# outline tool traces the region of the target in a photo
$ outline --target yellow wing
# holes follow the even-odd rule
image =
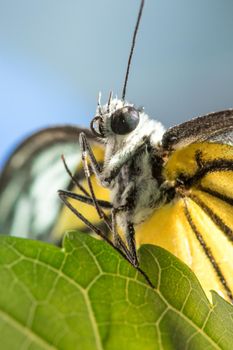
[[[189,145],[174,152],[167,161],[164,170],[164,177],[168,182],[176,184],[176,194],[174,200],[155,211],[152,217],[138,227],[136,232],[137,246],[147,243],[158,245],[168,250],[186,263],[196,274],[206,293],[210,296],[209,290],[215,290],[226,298],[232,301],[233,281],[233,164],[233,146],[203,142]]]

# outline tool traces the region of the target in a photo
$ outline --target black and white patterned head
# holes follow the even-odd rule
[[[115,98],[112,99],[111,94],[108,103],[102,106],[99,102],[97,109],[96,114],[91,123],[91,129],[95,135],[106,143],[110,142],[112,140],[119,142],[131,142],[132,139],[136,139],[140,140],[142,137],[156,134],[156,140],[160,139],[164,131],[164,129],[160,122],[150,119],[142,107],[138,108],[124,100]]]
[[[95,116],[91,122],[91,129],[95,135],[101,138],[108,138],[112,136],[122,135],[121,136],[127,135],[132,132],[138,127],[140,120],[140,116],[143,111],[143,108],[137,108],[133,105],[121,100],[116,98],[114,99],[110,98],[108,104],[101,106],[99,103]]]

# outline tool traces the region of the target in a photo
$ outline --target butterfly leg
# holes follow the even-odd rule
[[[85,202],[85,200],[82,195],[80,198],[80,196],[73,193],[71,195],[69,192],[60,190],[58,193],[60,198],[65,205],[91,230],[103,239],[107,241],[109,244],[113,245],[112,243],[100,229],[94,225],[88,220],[75,208],[72,205],[68,200],[68,198],[72,198],[78,200],[80,200],[85,203],[90,204],[89,199],[88,197],[88,202]]]
[[[63,200],[62,197],[69,198],[73,199],[86,204],[90,205],[95,206],[91,197],[87,197],[70,191],[58,190],[59,197]],[[112,232],[112,226],[108,216],[105,213],[102,209],[110,209],[112,208],[112,204],[110,202],[102,200],[98,200],[97,198],[97,201],[101,211],[102,211],[102,217],[110,232],[111,230]]]
[[[132,258],[129,251],[126,246],[122,239],[117,231],[116,222],[116,216],[117,210],[114,208],[112,208],[111,216],[112,220],[112,231],[111,229],[113,236],[113,242],[114,246],[115,246],[121,250],[122,250],[126,257],[128,261],[132,263]]]
[[[96,203],[99,207],[99,212],[101,212],[101,218],[103,218],[106,224],[110,231],[112,230],[111,225],[107,216],[101,209],[103,208],[107,209],[111,209],[112,208],[112,204],[110,202],[106,201],[98,200],[95,196],[95,201],[79,182],[77,178],[73,176],[66,162],[64,155],[61,156],[66,171],[75,185],[79,188],[81,192],[83,192],[85,196],[80,195],[69,191],[59,190],[59,195],[63,194],[70,198],[83,202],[87,204],[94,205],[96,208]],[[94,194],[94,191],[91,192]]]
[[[148,142],[147,138],[143,139],[143,143],[139,145],[139,147],[133,149],[127,154],[123,156],[118,154],[116,161],[113,161],[113,165],[108,170],[108,176],[105,170],[103,172],[100,167],[95,157],[86,137],[84,133],[80,133],[80,148],[81,148],[83,164],[85,173],[88,183],[93,201],[98,212],[101,213],[100,208],[98,208],[98,202],[95,196],[90,176],[90,171],[88,163],[88,157],[89,159],[91,168],[99,181],[104,187],[109,187],[111,182],[116,176],[125,162],[139,152],[142,152],[147,146]],[[138,266],[138,262],[136,250],[135,237],[135,232],[133,224],[131,222],[127,222],[125,235],[128,247],[127,248],[119,235],[116,230],[115,225],[115,219],[116,213],[120,211],[124,211],[128,209],[127,205],[114,208],[112,216],[112,225],[113,239],[115,244],[122,249],[125,255],[127,255],[128,260],[136,267]]]
[[[113,232],[113,237],[115,235],[115,239],[119,240],[120,244],[114,245],[117,250],[121,252],[121,253],[138,271],[144,276],[148,283],[152,288],[156,288],[155,287],[148,276],[147,275],[139,266],[139,264],[137,256],[135,238],[135,233],[134,226],[131,222],[127,222],[126,235],[126,239],[128,247],[127,248],[125,244],[122,240],[120,236],[116,231],[116,214],[120,212],[121,211],[127,211],[128,207],[127,205],[123,205],[115,209],[114,207],[112,210],[112,223],[113,231],[115,230],[115,233]],[[120,245],[122,241],[123,245]]]
[[[74,199],[87,204],[94,205],[97,203],[99,207],[99,212],[101,208],[107,209],[111,209],[113,205],[109,202],[96,199],[96,201],[94,201],[92,197],[90,195],[85,189],[79,182],[77,178],[73,176],[66,162],[64,155],[61,156],[66,171],[75,185],[76,185],[85,196],[74,193],[70,191],[58,190],[59,196],[64,195],[67,197]],[[105,223],[110,231],[112,231],[112,227],[108,217],[101,209],[101,213],[103,220],[104,218]]]
[[[73,199],[93,206],[93,201],[91,197],[82,195],[69,191],[62,190],[58,190],[59,196],[61,195],[65,195],[65,196]],[[109,201],[101,200],[97,199],[98,204],[101,208],[106,209],[112,209],[112,205]]]
[[[138,261],[136,248],[135,235],[135,231],[134,226],[132,223],[128,222],[127,224],[126,233],[126,238],[129,250],[132,256],[132,262],[135,267],[137,267],[139,266],[139,262]]]
[[[115,245],[122,249],[123,248],[125,255],[127,256],[129,261],[131,262],[133,266],[138,267],[139,265],[138,259],[137,256],[135,238],[135,234],[134,225],[130,222],[127,221],[126,226],[125,235],[128,248],[124,243],[124,247],[122,247],[122,240],[118,232],[117,233],[116,222],[116,215],[121,211],[127,211],[128,207],[129,206],[125,205],[117,208],[113,208],[112,211],[112,228],[114,244]]]
[[[106,241],[119,252],[130,262],[132,263],[132,258],[129,253],[129,251],[120,236],[119,236],[117,240],[117,244],[116,244],[109,239],[98,227],[94,225],[88,220],[75,208],[71,205],[67,198],[70,198],[78,200],[87,204],[95,205],[92,203],[94,202],[90,202],[90,198],[85,198],[85,197],[71,192],[60,190],[59,191],[59,196],[65,205],[92,231],[102,238],[102,239]],[[105,221],[111,231],[113,230],[113,224],[114,223],[110,224],[108,219],[106,216],[105,220],[107,218],[108,223]],[[101,206],[101,204],[105,204],[105,201],[99,201],[99,205]]]
[[[126,238],[128,245],[128,249],[125,244],[119,235],[116,230],[116,214],[121,210],[126,210],[125,206],[119,207],[118,209],[112,208],[112,223],[109,223],[108,219],[108,225],[109,229],[113,232],[113,236],[115,237],[115,242],[112,242],[99,228],[94,225],[88,220],[75,208],[70,204],[67,198],[70,198],[84,202],[87,204],[94,205],[90,198],[67,191],[60,190],[59,195],[64,204],[92,231],[102,238],[102,239],[106,241],[115,249],[141,273],[145,278],[153,289],[154,287],[152,283],[144,271],[140,269],[137,257],[136,250],[135,240],[134,236],[135,236],[134,228],[132,223],[127,223],[127,231]],[[107,202],[99,200],[100,207],[103,203],[103,208]]]
[[[117,176],[120,171],[122,167],[128,160],[133,158],[137,154],[144,151],[148,147],[149,139],[146,135],[137,145],[129,149],[129,151],[123,154],[121,152],[117,152],[112,158],[109,162],[107,168],[102,170],[99,165],[90,146],[85,134],[82,132],[79,137],[80,146],[83,159],[83,163],[85,161],[87,164],[87,156],[90,160],[90,165],[99,182],[100,182],[102,186],[108,188],[112,180]]]
[[[90,197],[89,193],[87,192],[83,186],[79,183],[78,179],[74,176],[73,175],[70,170],[66,162],[64,155],[62,155],[61,158],[63,162],[65,169],[72,181],[80,190],[85,196]]]
[[[89,155],[92,170],[93,170],[97,178],[99,178],[99,174],[101,173],[101,170],[99,165],[96,159],[88,142],[84,133],[80,133],[80,145],[82,157],[82,161],[84,170],[85,176],[87,180],[93,202],[97,212],[100,218],[103,218],[103,213],[100,208],[98,204],[97,198],[96,198],[91,180],[91,175],[87,156]]]
[[[114,239],[113,240],[113,244],[120,249],[127,255],[128,251],[123,241],[119,235],[116,230],[116,227],[114,211],[112,208],[112,204],[108,201],[100,200],[97,199],[98,203],[99,206],[104,209],[112,209],[112,224],[109,220],[108,216],[103,212],[103,218],[108,228],[113,234]],[[84,203],[93,206],[94,204],[91,198],[83,196],[84,195],[77,194],[69,191],[59,190],[58,193],[60,197],[63,201],[64,202],[63,198],[70,198]],[[67,205],[67,201],[65,201],[66,206]]]

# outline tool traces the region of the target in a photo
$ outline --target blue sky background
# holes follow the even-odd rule
[[[139,4],[139,0],[84,0],[0,0],[0,164],[20,140],[37,129],[50,125],[71,123],[87,127],[95,111],[98,90],[102,90],[104,102],[110,90],[120,96],[130,44]],[[146,112],[163,122],[167,127],[207,112],[233,107],[233,0],[147,0],[138,37],[127,93],[127,100],[145,108]]]

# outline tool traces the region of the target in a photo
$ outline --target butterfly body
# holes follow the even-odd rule
[[[105,147],[105,155],[104,162],[100,176],[100,180],[103,185],[110,189],[110,195],[113,208],[117,209],[123,206],[126,210],[119,210],[117,217],[117,222],[124,230],[127,226],[127,222],[137,225],[146,219],[154,210],[156,206],[158,206],[162,199],[159,188],[161,184],[154,174],[153,169],[158,166],[154,162],[154,154],[158,153],[164,129],[160,122],[150,119],[141,109],[137,109],[128,103],[124,103],[120,100],[114,99],[110,103],[97,110],[97,117],[101,116],[101,127],[103,131]],[[111,122],[114,118],[116,124],[118,119],[123,118],[122,111],[127,110],[127,108],[131,108],[130,112],[136,113],[139,121],[137,127],[129,133],[123,134],[125,125],[121,125],[121,135],[111,129]],[[127,123],[124,120],[122,124]]]
[[[207,284],[203,266],[209,271],[208,285],[212,284],[214,289],[220,291],[232,301],[233,269],[232,265],[233,255],[233,229],[232,225],[233,213],[232,207],[233,203],[231,189],[226,185],[232,183],[233,159],[232,134],[233,122],[233,112],[229,110],[211,114],[191,120],[186,127],[182,124],[165,132],[160,123],[151,121],[145,113],[126,103],[111,111],[111,103],[102,109],[98,109],[96,118],[98,121],[95,132],[105,141],[106,154],[103,168],[97,172],[95,165],[91,162],[92,169],[102,185],[110,189],[114,215],[112,227],[118,225],[122,228],[127,244],[127,248],[117,241],[117,236],[115,232],[115,245],[122,247],[128,259],[137,267],[137,261],[135,245],[139,246],[145,243],[158,243],[167,248],[177,255],[182,257],[196,272],[203,285]],[[220,252],[224,246],[227,253],[227,258]],[[89,147],[88,157],[92,158]],[[219,186],[218,191],[215,185],[215,180]],[[169,236],[171,229],[173,236]],[[146,235],[149,229],[151,234]],[[201,250],[201,254],[195,252]]]

